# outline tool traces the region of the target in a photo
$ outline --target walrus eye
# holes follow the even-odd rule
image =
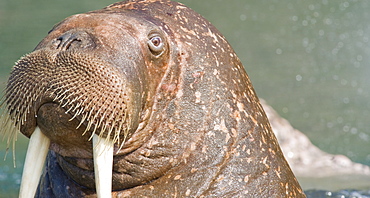
[[[161,55],[161,54],[164,50],[164,44],[163,40],[159,34],[151,34],[153,35],[149,35],[149,37],[148,46],[150,50],[153,55],[157,56]]]

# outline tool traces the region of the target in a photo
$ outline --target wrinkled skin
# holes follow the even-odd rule
[[[198,14],[181,4],[164,0],[118,2],[117,3],[100,10],[72,16],[57,24],[32,52],[20,60],[13,70],[7,89],[7,98],[21,97],[14,87],[22,89],[28,86],[30,91],[22,94],[29,94],[37,98],[26,104],[30,104],[26,122],[20,124],[20,131],[29,137],[36,126],[52,140],[45,170],[37,192],[37,197],[95,197],[91,144],[89,137],[95,132],[107,137],[116,138],[113,168],[113,197],[301,197],[305,197],[282,153],[242,64],[223,36],[211,24]],[[156,40],[150,44],[152,36],[159,36],[163,48],[156,48]],[[119,134],[108,134],[105,125]]]

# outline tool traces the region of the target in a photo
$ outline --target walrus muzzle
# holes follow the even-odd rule
[[[20,194],[20,197],[33,196],[37,187],[50,142],[52,142],[51,148],[65,157],[90,158],[93,152],[95,175],[98,193],[111,194],[111,185],[108,181],[112,181],[112,164],[114,143],[118,148],[122,146],[129,133],[130,129],[134,128],[132,120],[136,116],[133,110],[137,105],[137,100],[133,100],[132,91],[121,72],[109,62],[103,60],[91,52],[96,46],[90,35],[82,31],[70,31],[53,40],[47,47],[36,50],[20,59],[15,65],[8,82],[6,90],[4,104],[6,112],[3,123],[9,138],[9,143],[16,133],[11,126],[14,126],[31,139],[26,159]],[[101,176],[106,185],[99,190]]]

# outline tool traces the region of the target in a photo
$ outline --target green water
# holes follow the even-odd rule
[[[240,57],[248,73],[259,96],[267,100],[281,115],[289,120],[293,126],[306,133],[313,143],[328,152],[344,154],[355,161],[370,165],[369,145],[370,133],[369,127],[370,103],[369,97],[370,91],[369,81],[370,69],[369,61],[370,49],[370,1],[348,1],[342,0],[332,1],[288,0],[250,1],[234,0],[227,1],[189,1],[191,6],[201,13],[223,32]]]
[[[369,97],[370,55],[370,2],[365,0],[295,0],[261,0],[257,1],[247,0],[181,0],[186,4],[210,20],[227,38],[243,62],[259,96],[267,100],[282,116],[290,121],[294,127],[302,131],[321,149],[334,154],[343,154],[358,162],[370,165],[369,145],[370,133],[369,127],[370,103]],[[115,1],[70,0],[58,1],[0,0],[0,88],[4,87],[6,79],[14,62],[21,56],[31,51],[47,33],[55,23],[70,15],[98,9]],[[8,155],[6,162],[0,161],[0,197],[16,197],[27,141],[20,137],[17,143],[16,164],[18,168],[13,168],[12,156]],[[5,154],[5,143],[0,142],[0,160]]]

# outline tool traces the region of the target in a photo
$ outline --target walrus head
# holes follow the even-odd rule
[[[5,97],[8,112],[15,125],[25,135],[30,137],[37,125],[58,146],[58,153],[63,152],[63,155],[76,157],[74,152],[69,152],[71,145],[62,146],[68,142],[62,137],[69,136],[73,140],[69,141],[80,149],[82,145],[86,145],[93,134],[97,134],[104,137],[110,137],[114,142],[122,145],[125,139],[130,137],[144,119],[145,113],[152,105],[151,100],[169,60],[166,33],[153,23],[147,22],[146,24],[137,18],[131,17],[132,13],[121,13],[117,16],[107,13],[90,13],[73,16],[60,23],[52,29],[47,37],[42,40],[33,52],[20,59],[15,65],[8,82]],[[77,120],[79,124],[71,128],[66,128],[60,123],[67,123],[68,127],[72,125],[71,120]],[[86,158],[91,152],[91,147],[87,147]],[[74,131],[83,128],[83,133],[79,134]],[[51,125],[54,121],[59,120],[59,124]],[[85,139],[79,140],[86,133]],[[145,79],[151,79],[150,83]]]
[[[98,196],[110,197],[111,185],[117,196],[145,195],[154,197],[163,196],[212,196],[216,197],[254,195],[290,195],[295,198],[303,194],[282,154],[242,64],[224,37],[205,19],[184,5],[166,0],[130,0],[111,5],[101,10],[71,16],[56,25],[31,53],[20,59],[15,65],[8,82],[4,102],[5,113],[3,127],[11,140],[18,130],[31,139],[29,150],[33,150],[32,142],[43,147],[44,155],[50,149],[46,166],[38,192],[39,196],[67,195],[82,196],[94,195],[97,187]],[[31,157],[29,162],[26,158],[25,170],[35,160]],[[100,161],[107,161],[107,166],[100,169]],[[44,162],[40,158],[40,164],[41,168]]]
[[[14,132],[9,126],[13,125],[29,138],[38,126],[44,135],[51,141],[51,149],[63,157],[76,158],[91,158],[93,147],[89,141],[96,134],[114,142],[117,155],[125,140],[131,137],[134,131],[144,127],[153,104],[153,98],[158,85],[170,59],[169,54],[169,46],[167,42],[168,33],[158,26],[158,20],[143,20],[141,16],[127,10],[114,15],[115,9],[111,8],[101,12],[93,12],[73,16],[56,25],[38,45],[32,53],[28,54],[19,60],[14,67],[8,82],[5,95],[6,111],[9,118],[5,124],[9,137],[14,137]],[[76,171],[68,170],[76,175]],[[93,184],[85,184],[91,188]]]

